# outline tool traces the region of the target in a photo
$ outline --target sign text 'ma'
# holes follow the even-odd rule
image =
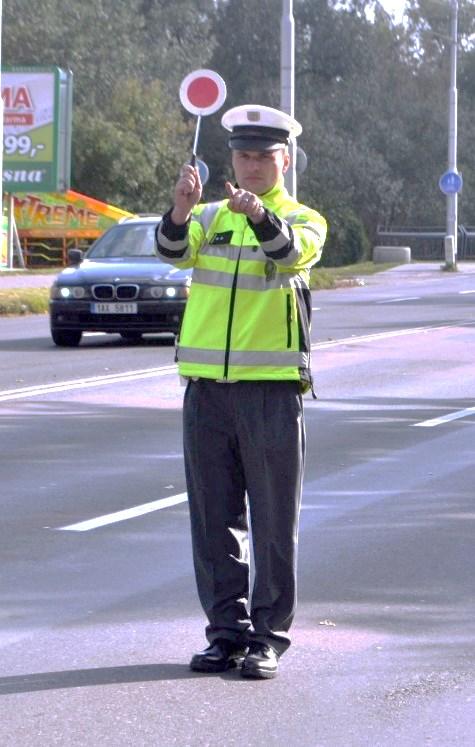
[[[24,109],[31,110],[33,107],[33,101],[27,85],[21,85],[19,86],[8,86],[2,87],[1,93],[4,104],[5,110],[20,110]]]

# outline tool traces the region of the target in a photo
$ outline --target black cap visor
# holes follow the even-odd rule
[[[233,128],[233,130],[228,142],[230,148],[236,150],[263,151],[272,151],[286,146],[289,142],[289,131],[266,127],[246,126],[238,126]]]

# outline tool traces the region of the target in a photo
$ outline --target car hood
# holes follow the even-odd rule
[[[152,283],[163,282],[182,283],[191,277],[191,269],[180,269],[164,263],[157,259],[144,257],[131,260],[127,258],[101,259],[102,260],[84,259],[79,266],[65,268],[56,278],[54,282],[61,285],[75,284],[131,282]]]

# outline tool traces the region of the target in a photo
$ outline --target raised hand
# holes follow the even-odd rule
[[[261,223],[265,216],[265,211],[262,203],[258,196],[253,193],[241,189],[237,189],[227,180],[225,187],[229,199],[228,206],[232,212],[244,214],[255,224]]]
[[[185,164],[181,169],[179,178],[175,186],[174,195],[174,206],[171,215],[172,220],[175,224],[180,225],[186,223],[190,216],[192,210],[201,199],[202,191],[202,185],[198,169],[190,164]]]

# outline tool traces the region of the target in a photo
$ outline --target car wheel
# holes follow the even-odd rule
[[[120,332],[120,337],[121,335],[122,339],[130,343],[134,343],[137,344],[141,342],[142,338],[142,333],[134,331],[123,331],[125,332]]]
[[[51,335],[54,342],[57,346],[66,347],[77,347],[81,341],[82,333],[80,330],[60,330],[52,328],[51,331]]]

